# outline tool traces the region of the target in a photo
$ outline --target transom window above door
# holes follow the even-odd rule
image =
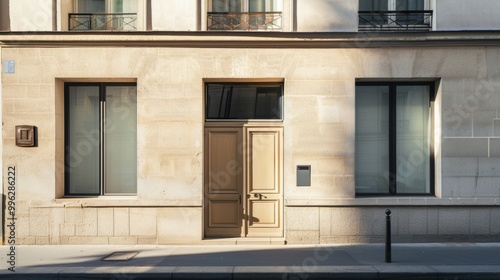
[[[207,30],[235,30],[258,31],[281,31],[282,27],[282,17],[283,5],[282,0],[209,0],[207,20]]]
[[[274,120],[278,120],[282,119],[283,98],[283,85],[280,83],[264,83],[260,84],[240,83],[207,83],[205,93],[205,111],[207,120],[245,120],[258,119],[262,120],[267,119]]]
[[[137,0],[75,0],[75,9],[76,13],[69,13],[69,30],[75,30],[136,30],[137,12]]]

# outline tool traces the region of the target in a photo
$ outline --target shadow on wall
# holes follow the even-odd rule
[[[10,29],[10,25],[9,6],[9,1],[4,0],[0,0],[0,31],[9,31]]]

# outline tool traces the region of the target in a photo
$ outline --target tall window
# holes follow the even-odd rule
[[[136,25],[137,17],[137,0],[76,0],[76,13],[69,13],[69,30],[127,30],[131,31],[137,29]]]
[[[92,13],[96,14],[101,13],[137,13],[137,0],[77,0],[77,13]]]
[[[242,119],[282,119],[282,84],[269,83],[259,84],[223,83],[208,83],[206,86],[206,119],[227,119],[231,120]]]
[[[425,10],[426,6],[426,0],[359,0],[359,10],[362,11],[412,11]]]
[[[433,194],[433,171],[431,109],[434,87],[432,83],[357,83],[355,101],[356,118],[355,123],[355,181],[357,194],[372,194],[387,195],[410,194]]]
[[[432,18],[432,11],[429,10],[429,4],[428,0],[359,0],[359,30],[373,30],[404,29],[419,30],[417,29],[428,30],[431,28]]]
[[[282,11],[281,2],[280,0],[212,0],[211,8],[212,12],[277,12]]]
[[[137,117],[136,84],[115,84],[111,83],[101,84],[94,83],[84,84],[67,83],[65,87],[65,195],[132,195],[136,193],[137,171]]]
[[[282,27],[282,13],[283,9],[282,0],[211,0],[209,3],[209,10],[207,18],[207,30],[256,30],[279,31]]]

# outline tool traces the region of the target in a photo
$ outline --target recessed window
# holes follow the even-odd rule
[[[76,84],[70,83],[65,85],[65,195],[97,196],[102,195],[135,195],[137,180],[137,107],[136,84]]]
[[[137,0],[76,0],[76,13],[69,13],[69,30],[123,30],[132,31],[137,29]]]
[[[432,12],[429,8],[429,4],[428,0],[359,0],[359,30],[363,31],[374,30],[430,30],[432,22]]]
[[[357,83],[355,101],[355,181],[357,194],[390,195],[433,194],[433,167],[432,136],[432,111],[431,107],[434,94],[434,85],[430,83]]]
[[[265,31],[280,31],[282,28],[282,15],[283,7],[282,0],[210,0],[209,3],[207,21],[207,30],[242,30]]]
[[[244,84],[222,83],[206,83],[206,120],[215,119],[239,120],[246,119],[282,119],[282,101],[283,89],[282,84],[276,84],[272,83],[266,84]]]

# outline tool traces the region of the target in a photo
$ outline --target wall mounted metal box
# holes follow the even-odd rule
[[[25,125],[15,126],[16,135],[15,140],[16,138],[16,146],[23,147],[35,147],[36,145],[36,128],[35,126]]]
[[[309,165],[298,165],[296,174],[297,178],[296,183],[297,181],[297,186],[310,186],[311,184],[311,166]]]

